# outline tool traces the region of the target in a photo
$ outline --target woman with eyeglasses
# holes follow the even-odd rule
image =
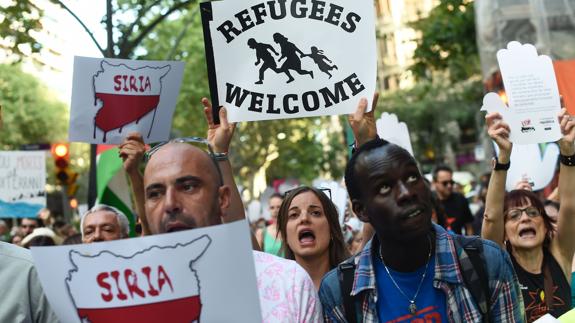
[[[543,204],[536,194],[528,190],[514,190],[505,194],[505,184],[513,144],[509,140],[510,126],[503,121],[499,113],[490,113],[485,116],[489,135],[499,147],[499,156],[494,161],[494,166],[487,192],[482,231],[482,237],[497,242],[508,250],[520,283],[528,322],[532,322],[547,313],[557,317],[571,309],[571,264],[575,250],[575,190],[572,185],[575,181],[575,120],[563,109],[559,115],[562,137],[558,142],[560,148],[561,158],[559,181],[559,189],[561,206],[557,220],[556,231],[553,226],[553,221],[546,212]]]
[[[287,192],[278,213],[278,229],[282,238],[282,249],[286,258],[294,260],[308,272],[312,279],[316,288],[319,289],[321,280],[326,273],[335,267],[349,256],[340,225],[337,209],[330,199],[322,190],[313,187],[303,186]]]

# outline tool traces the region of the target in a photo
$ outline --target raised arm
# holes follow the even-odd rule
[[[348,121],[353,132],[355,140],[355,146],[358,147],[371,140],[377,138],[376,120],[375,122],[374,112],[376,108],[379,95],[376,92],[373,97],[372,108],[369,112],[366,112],[367,108],[367,99],[363,97],[360,101],[356,110],[353,114],[348,115]]]
[[[573,185],[575,182],[575,119],[567,113],[567,109],[563,108],[559,116],[559,119],[563,136],[558,142],[560,149],[561,157],[561,161],[559,177],[559,183],[560,207],[558,216],[557,231],[556,239],[559,250],[566,263],[570,263],[573,257],[575,250],[575,190]]]
[[[505,185],[507,174],[506,170],[494,170],[492,172],[487,192],[483,222],[481,234],[482,238],[491,240],[503,247],[504,239],[504,216],[503,211],[504,207]],[[489,137],[499,146],[498,164],[508,164],[510,161],[510,157],[512,149],[512,144],[509,140],[510,127],[502,119],[501,115],[497,112],[493,113],[489,113],[485,116]]]
[[[145,146],[141,134],[137,132],[133,132],[128,134],[123,143],[119,147],[119,154],[123,161],[123,166],[130,180],[132,193],[134,197],[136,212],[139,216],[142,227],[142,235],[146,236],[151,234],[145,212],[144,204],[145,202],[143,177],[139,170],[140,163],[145,150]]]

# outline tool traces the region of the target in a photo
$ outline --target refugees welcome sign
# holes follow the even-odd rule
[[[373,1],[365,0],[352,1],[344,0],[316,1],[304,0],[246,1],[225,0],[201,3],[211,95],[214,106],[222,105],[227,107],[230,122],[276,119],[352,113],[361,97],[371,97],[375,90],[377,65],[376,61],[375,28]]]

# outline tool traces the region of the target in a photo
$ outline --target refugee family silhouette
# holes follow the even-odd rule
[[[288,40],[288,38],[279,33],[274,33],[273,38],[274,42],[279,44],[281,55],[277,62],[271,52],[276,56],[280,55],[271,45],[258,42],[253,38],[248,39],[247,45],[252,49],[255,49],[257,61],[255,63],[256,67],[261,63],[259,71],[259,80],[254,84],[263,84],[265,70],[270,69],[278,74],[285,73],[288,77],[287,83],[291,83],[294,79],[289,70],[294,71],[301,75],[310,75],[312,79],[314,76],[313,71],[303,70],[301,64],[301,58],[310,57],[318,67],[320,71],[326,73],[331,78],[332,74],[328,71],[339,68],[330,59],[325,56],[323,51],[314,46],[310,48],[311,53],[307,54],[303,53],[297,46]],[[284,63],[279,67],[277,65],[285,59]]]

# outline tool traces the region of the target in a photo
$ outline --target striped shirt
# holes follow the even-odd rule
[[[470,292],[465,286],[452,236],[445,231],[441,226],[433,225],[436,232],[435,266],[433,286],[443,291],[446,297],[448,321],[453,323],[466,322],[482,322],[481,313]],[[525,322],[525,316],[522,298],[516,274],[513,269],[509,255],[493,242],[482,239],[487,272],[489,278],[490,300],[490,322]],[[358,255],[345,261],[355,262],[356,266],[354,281],[351,293],[355,300],[356,313],[358,317],[358,322],[374,323],[379,321],[377,310],[377,293],[374,268],[372,261],[373,257],[372,247],[378,247],[379,243],[376,235]],[[326,274],[322,282],[319,293],[323,308],[325,322],[346,322],[338,275],[338,267]]]

